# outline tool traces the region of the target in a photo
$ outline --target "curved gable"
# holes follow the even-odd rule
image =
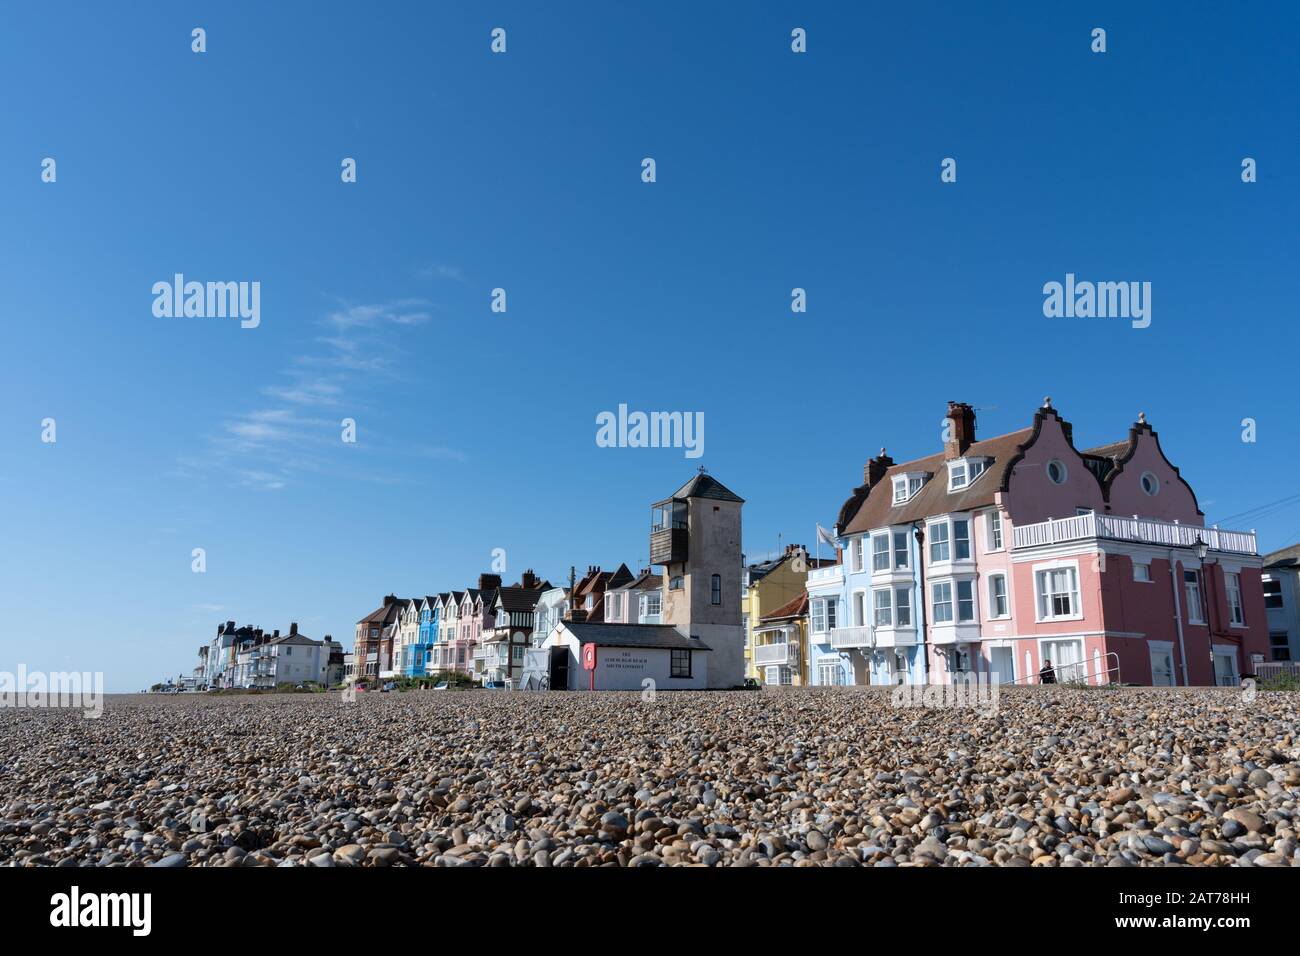
[[[1001,489],[1004,493],[1004,505],[1014,524],[1028,524],[1055,518],[1073,517],[1077,508],[1089,508],[1100,513],[1106,510],[1106,498],[1101,484],[1081,453],[1072,444],[1072,427],[1049,405],[1045,405],[1035,414],[1033,430],[1028,439],[1021,445],[1003,473]],[[1054,460],[1062,461],[1066,470],[1065,482],[1057,484],[1048,478],[1048,464]]]
[[[1113,512],[1121,515],[1137,514],[1162,520],[1203,525],[1205,517],[1200,510],[1194,493],[1177,468],[1169,462],[1160,445],[1157,434],[1142,416],[1130,430],[1128,451],[1116,459],[1115,467],[1104,481],[1106,496]],[[1156,494],[1150,495],[1143,490],[1142,477],[1149,473],[1159,482]]]

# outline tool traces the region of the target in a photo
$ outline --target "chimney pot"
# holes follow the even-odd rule
[[[949,439],[945,442],[944,450],[945,460],[950,460],[962,457],[975,440],[975,411],[969,404],[949,401],[947,414]]]

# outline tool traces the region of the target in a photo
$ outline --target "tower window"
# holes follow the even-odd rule
[[[713,574],[711,577],[711,603],[714,605],[720,605],[722,602],[721,593],[722,589],[721,582],[721,578],[719,574]]]
[[[684,583],[684,578],[680,575],[670,577],[669,588],[671,590],[679,590],[683,589]]]

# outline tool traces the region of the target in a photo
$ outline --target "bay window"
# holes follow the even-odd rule
[[[932,583],[931,588],[933,619],[936,624],[945,623],[951,623],[953,619],[952,583],[946,581]]]
[[[893,627],[892,593],[889,588],[878,589],[873,592],[874,616],[874,622],[877,627]]]

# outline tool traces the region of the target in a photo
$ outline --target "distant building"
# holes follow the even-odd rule
[[[753,660],[759,678],[766,685],[802,686],[807,684],[807,635],[809,600],[805,592],[760,618],[754,629]]]
[[[1072,426],[1046,400],[1025,429],[977,441],[973,407],[950,401],[942,451],[899,464],[882,452],[865,464],[864,481],[843,504],[835,527],[843,564],[814,571],[808,581],[815,682],[831,676],[875,683],[947,683],[964,674],[983,674],[1003,682],[1033,683],[1049,661],[1058,680],[1166,685],[1233,685],[1270,651],[1255,533],[1207,527],[1191,487],[1165,456],[1155,432],[1141,415],[1124,440],[1081,450],[1074,446]]]
[[[745,568],[741,596],[742,623],[745,630],[745,651],[746,677],[765,678],[767,664],[755,664],[753,653],[757,627],[761,619],[775,609],[787,605],[793,600],[806,594],[808,576],[811,569],[835,564],[834,560],[811,558],[801,544],[789,544],[779,556],[760,562],[748,564]]]
[[[407,601],[391,594],[385,597],[382,605],[357,623],[354,645],[356,679],[377,678],[392,672],[392,648],[393,630]]]
[[[744,633],[740,613],[742,500],[701,468],[699,473],[668,498],[652,506],[650,562],[663,568],[659,587],[661,624],[612,622],[605,619],[607,594],[624,592],[635,580],[623,565],[616,573],[590,568],[581,585],[575,582],[573,603],[564,619],[547,635],[542,646],[549,654],[549,685],[552,689],[645,690],[728,688],[740,686],[744,678]]]
[[[1275,661],[1300,661],[1300,544],[1265,555],[1261,582],[1268,624],[1269,642],[1269,659]]]

